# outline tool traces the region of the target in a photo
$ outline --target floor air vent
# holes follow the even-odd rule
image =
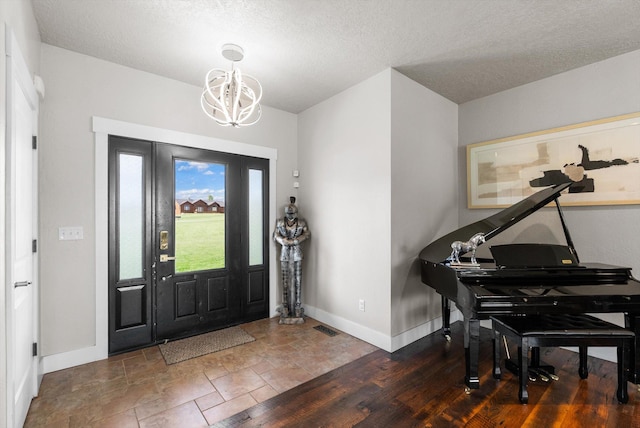
[[[313,328],[327,335],[332,337],[338,334],[339,333],[323,325],[319,325],[314,327]]]

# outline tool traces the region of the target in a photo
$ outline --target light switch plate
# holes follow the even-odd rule
[[[69,241],[70,240],[80,240],[84,239],[83,234],[83,226],[75,226],[73,227],[59,227],[59,240]]]

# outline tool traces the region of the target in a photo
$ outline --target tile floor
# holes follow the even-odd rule
[[[38,397],[33,400],[24,427],[205,427],[378,349],[343,332],[331,337],[313,328],[321,323],[308,317],[303,325],[279,325],[276,317],[240,325],[257,340],[237,347],[167,366],[157,346],[116,356],[100,361],[47,374],[44,377]]]

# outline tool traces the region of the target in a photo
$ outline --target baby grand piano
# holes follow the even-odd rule
[[[631,269],[598,263],[582,264],[567,267],[525,266],[510,268],[498,266],[492,258],[478,257],[479,266],[462,263],[454,264],[449,259],[454,241],[465,241],[477,233],[484,233],[485,243],[479,247],[491,246],[500,234],[507,235],[506,230],[526,219],[530,222],[535,217],[529,217],[551,202],[555,202],[559,224],[569,251],[578,259],[558,201],[560,195],[571,183],[565,183],[544,189],[517,203],[485,219],[471,224],[450,233],[436,240],[423,249],[420,254],[422,282],[433,288],[442,296],[443,316],[443,333],[449,336],[449,301],[453,301],[464,317],[464,337],[466,373],[465,382],[468,388],[479,389],[478,364],[480,321],[494,315],[519,314],[569,313],[624,313],[625,327],[631,329],[640,339],[640,282],[631,276]],[[640,383],[640,340],[636,339],[636,343],[630,354],[627,364],[627,380],[636,384]]]

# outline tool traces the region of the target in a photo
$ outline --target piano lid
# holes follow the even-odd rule
[[[482,220],[463,227],[452,232],[434,241],[422,250],[419,256],[421,260],[436,263],[444,262],[451,253],[451,243],[455,241],[466,241],[475,234],[481,232],[485,234],[485,240],[488,240],[522,220],[559,197],[561,192],[570,186],[572,182],[568,182],[546,188],[499,212]]]

